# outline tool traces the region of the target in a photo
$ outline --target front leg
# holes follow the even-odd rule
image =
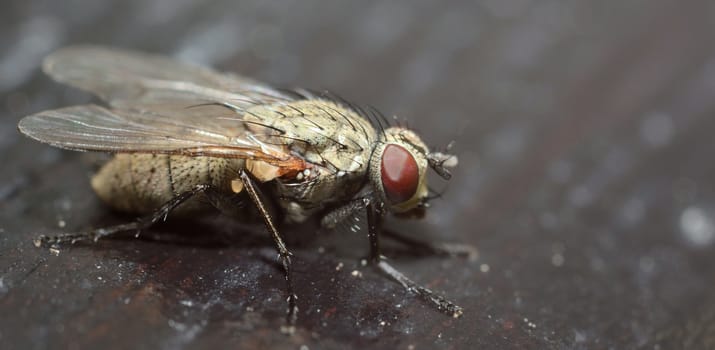
[[[466,244],[442,242],[434,242],[424,241],[407,236],[391,230],[383,229],[379,229],[380,236],[386,237],[407,247],[416,252],[427,254],[446,256],[466,257],[470,259],[474,259],[479,255],[476,247]],[[370,197],[360,197],[350,201],[346,204],[331,211],[324,216],[321,221],[321,226],[329,229],[333,229],[340,223],[367,209],[371,202]],[[376,225],[381,227],[381,223],[376,222],[381,221],[381,217],[375,217],[374,220]]]
[[[427,288],[416,283],[408,278],[388,263],[379,251],[379,238],[382,226],[382,218],[384,215],[384,203],[377,201],[370,201],[367,206],[368,228],[368,238],[370,242],[370,259],[371,263],[384,273],[400,284],[409,291],[417,294],[429,302],[439,310],[456,318],[460,317],[463,313],[463,309],[459,306],[439,295]]]
[[[417,294],[429,302],[439,310],[448,314],[454,317],[460,317],[464,310],[459,306],[439,295],[429,289],[418,284],[405,276],[393,267],[386,261],[385,257],[380,254],[380,236],[382,233],[382,220],[385,214],[384,204],[380,201],[369,197],[363,197],[354,200],[343,206],[327,214],[321,221],[322,226],[328,228],[333,228],[340,222],[350,217],[363,209],[367,211],[368,229],[368,236],[370,247],[369,259],[370,263],[383,273],[399,283],[406,289]],[[415,244],[415,240],[408,242],[397,239],[397,240],[407,244]]]

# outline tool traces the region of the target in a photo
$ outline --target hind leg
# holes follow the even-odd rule
[[[151,226],[160,221],[166,220],[166,218],[172,210],[189,199],[200,193],[211,194],[211,186],[207,185],[197,185],[192,189],[178,195],[167,202],[150,214],[140,218],[133,222],[87,231],[50,236],[41,235],[33,240],[35,246],[40,247],[44,245],[48,245],[53,246],[67,243],[72,244],[82,241],[96,241],[102,238],[112,236],[123,232],[136,231],[138,232]]]

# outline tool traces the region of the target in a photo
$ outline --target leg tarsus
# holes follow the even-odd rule
[[[463,313],[463,309],[459,306],[443,297],[437,294],[431,290],[416,283],[405,276],[393,267],[383,259],[375,265],[378,269],[403,286],[407,290],[416,294],[433,304],[440,311],[450,315],[455,318],[461,317]]]
[[[140,222],[134,222],[132,223],[122,224],[114,226],[87,231],[74,233],[69,233],[52,236],[41,235],[35,238],[33,242],[36,247],[40,247],[44,245],[54,246],[68,243],[73,245],[77,242],[89,241],[96,242],[101,238],[113,235],[119,233],[136,229],[144,228]]]
[[[209,185],[197,185],[192,189],[173,198],[149,215],[141,218],[133,222],[102,228],[82,232],[62,234],[54,236],[41,235],[35,238],[33,242],[36,247],[40,247],[44,245],[54,246],[67,243],[73,244],[77,242],[88,241],[96,242],[101,238],[114,235],[123,232],[132,231],[136,230],[138,232],[149,227],[167,217],[169,213],[179,205],[195,195],[210,189]]]

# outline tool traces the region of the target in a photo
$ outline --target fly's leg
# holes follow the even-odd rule
[[[296,304],[297,296],[294,291],[291,271],[292,269],[291,258],[292,254],[287,248],[274,224],[270,214],[263,203],[258,189],[250,175],[244,170],[239,170],[239,176],[249,196],[259,211],[265,222],[265,224],[273,239],[283,267],[287,286],[288,295],[287,326],[282,330],[286,333],[294,333],[298,309]]]
[[[457,243],[431,242],[422,241],[390,230],[382,230],[380,234],[385,237],[422,252],[436,255],[463,256],[471,258],[476,258],[478,252],[476,248],[470,245]],[[366,208],[371,201],[367,198],[357,198],[340,207],[335,209],[324,216],[321,221],[321,226],[330,229],[334,228],[341,222],[347,219]]]
[[[478,254],[476,247],[467,244],[438,242],[429,242],[409,237],[391,230],[382,230],[382,235],[402,244],[427,253],[437,255],[460,256],[467,257],[471,259],[476,258]]]
[[[456,318],[463,314],[463,309],[459,306],[437,294],[431,290],[416,283],[405,276],[400,272],[390,265],[380,253],[379,248],[379,237],[384,210],[382,202],[368,201],[367,207],[368,229],[368,237],[370,244],[370,262],[388,276],[402,285],[405,289],[418,295],[431,303],[439,310]]]
[[[390,265],[380,253],[380,235],[388,232],[382,231],[382,219],[384,215],[384,204],[368,197],[356,199],[329,213],[321,219],[321,226],[328,228],[333,228],[340,222],[353,215],[358,211],[366,209],[368,224],[368,236],[370,247],[369,259],[370,263],[382,272],[400,284],[409,291],[417,294],[434,305],[437,309],[454,317],[460,317],[463,312],[462,308],[429,289],[414,282]],[[460,255],[467,253],[475,252],[474,247],[456,245],[452,247],[445,245],[434,245],[390,232],[386,235],[404,244],[422,247],[436,253],[446,253]]]
[[[382,224],[382,220],[384,216],[384,206],[381,202],[375,203],[369,200],[366,202],[366,206],[368,225],[368,238],[370,246],[369,256],[369,260],[373,265],[379,266],[379,264],[384,258],[380,253],[379,237]]]
[[[328,213],[321,219],[321,226],[326,228],[331,229],[335,228],[339,223],[349,218],[355,214],[365,209],[369,203],[369,199],[365,198],[357,198],[340,207],[339,207]]]
[[[111,236],[120,233],[130,231],[140,231],[147,228],[160,221],[165,220],[169,213],[178,206],[195,195],[199,193],[205,192],[211,188],[209,185],[197,185],[191,190],[184,192],[173,198],[149,215],[138,219],[137,221],[83,232],[62,234],[55,236],[49,236],[41,235],[34,239],[35,246],[40,247],[43,245],[57,245],[67,243],[73,244],[82,241],[93,241],[95,242],[101,238]]]
[[[463,313],[463,309],[459,306],[437,294],[431,290],[416,283],[408,278],[385,261],[384,259],[380,259],[376,266],[381,271],[386,274],[399,283],[406,289],[409,291],[417,294],[424,299],[430,302],[439,310],[450,315],[455,318],[461,317]]]

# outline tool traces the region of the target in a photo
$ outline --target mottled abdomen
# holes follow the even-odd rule
[[[105,202],[117,210],[136,213],[146,213],[152,211],[176,196],[201,184],[211,185],[220,190],[231,191],[231,180],[236,179],[238,171],[244,166],[244,161],[240,159],[233,159],[206,157],[190,157],[173,155],[151,154],[118,154],[105,164],[92,179],[91,184],[98,196]],[[199,209],[201,203],[197,201],[192,201],[181,206],[182,211],[186,210]]]

